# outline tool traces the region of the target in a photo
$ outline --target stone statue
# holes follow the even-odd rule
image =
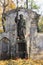
[[[20,40],[25,39],[25,35],[26,29],[26,23],[24,19],[22,14],[20,14],[20,19],[17,19],[17,15],[15,19],[15,20],[17,24],[17,28],[18,32],[17,30],[18,34],[19,39],[22,39]]]

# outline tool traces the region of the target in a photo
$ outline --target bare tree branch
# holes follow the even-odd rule
[[[2,22],[4,33],[5,31],[4,21],[6,20],[5,12],[7,5],[8,7],[9,1],[10,0],[2,0],[4,1],[0,0],[0,2],[2,5],[3,10],[2,17]]]
[[[7,7],[9,3],[9,0],[7,0],[7,4],[5,4],[6,2],[6,0],[4,0],[4,5],[3,3],[4,7]]]
[[[3,4],[2,0],[0,0],[0,3]]]
[[[0,0],[0,2],[2,5],[2,7],[7,7],[9,3],[9,0],[7,0],[7,4],[6,5],[6,0],[2,0],[5,1],[3,2]]]

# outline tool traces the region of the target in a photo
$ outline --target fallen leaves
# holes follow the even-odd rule
[[[11,60],[7,60],[3,61],[5,60],[0,61],[0,65],[43,65],[43,60],[38,60],[26,59],[28,60],[24,59],[19,59],[15,60],[9,59]]]

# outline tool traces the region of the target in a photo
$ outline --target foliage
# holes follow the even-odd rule
[[[5,1],[5,5],[6,3],[9,4],[5,7],[5,11],[11,10],[16,8],[16,7],[15,3],[11,0],[2,0]],[[2,5],[3,6],[0,5],[0,7],[1,11],[3,10],[4,6],[3,7],[4,3],[3,4],[1,0],[0,1],[0,2]],[[8,1],[8,2],[7,3],[7,1]],[[0,12],[0,13],[1,13],[1,12]]]
[[[39,9],[39,7],[35,2],[34,0],[28,0],[28,1],[30,4],[31,9]]]
[[[9,4],[6,8],[6,11],[14,9],[16,9],[16,7],[15,3],[11,0],[9,0]]]

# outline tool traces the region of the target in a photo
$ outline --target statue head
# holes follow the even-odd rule
[[[19,15],[21,20],[22,18],[23,20],[23,15],[22,14]]]

